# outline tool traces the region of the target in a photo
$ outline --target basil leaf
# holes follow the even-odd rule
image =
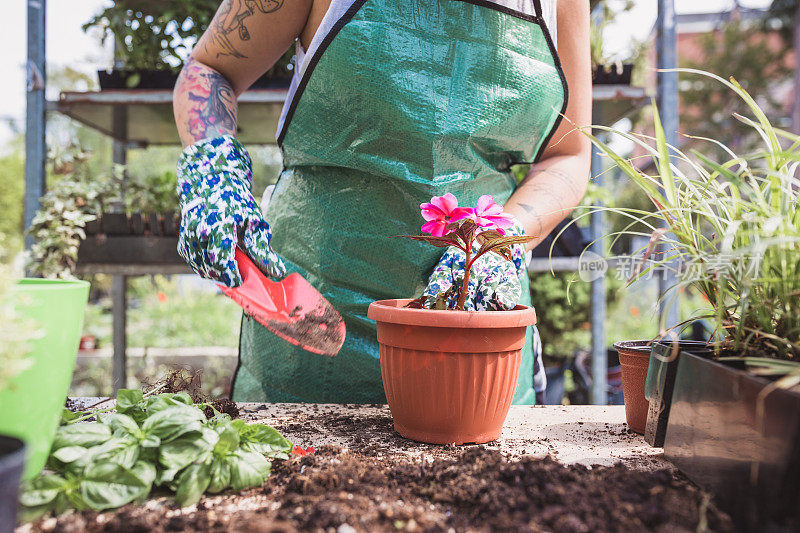
[[[52,452],[51,457],[63,463],[71,463],[79,460],[85,457],[87,453],[87,448],[80,446],[66,446]]]
[[[177,393],[165,393],[148,397],[145,404],[145,409],[149,416],[172,406],[181,405],[192,406],[193,404],[191,397],[185,392],[179,392]]]
[[[167,469],[181,469],[192,463],[204,461],[208,459],[219,437],[214,431],[207,428],[202,428],[202,430],[188,433],[166,444],[162,444],[159,450],[159,463]]]
[[[248,424],[242,420],[235,420],[231,423],[239,432],[242,450],[256,452],[266,455],[276,455],[280,453],[287,453],[291,451],[293,446],[291,442],[280,434],[277,430],[264,424]]]
[[[167,485],[171,484],[174,480],[176,475],[181,471],[182,466],[181,468],[170,468],[162,470],[157,473],[156,480],[156,485]]]
[[[78,510],[84,510],[90,507],[83,495],[81,491],[74,488],[70,488],[64,493],[59,495],[56,501],[56,512],[59,513],[63,512],[71,506]]]
[[[132,467],[138,460],[140,450],[138,440],[134,437],[129,435],[118,437],[114,437],[101,445],[91,449],[89,451],[92,456],[90,461],[97,462],[101,462],[105,461],[118,464],[126,468]]]
[[[143,394],[141,390],[137,389],[121,389],[117,392],[116,401],[116,409],[118,413],[125,413],[131,410],[143,401]]]
[[[139,461],[129,470],[144,484],[151,487],[156,478],[156,468],[152,463],[145,461]]]
[[[39,476],[30,482],[23,485],[19,500],[20,504],[27,507],[36,507],[52,503],[56,498],[59,492],[63,491],[67,482],[65,478],[57,474],[50,473],[46,473]]]
[[[231,478],[231,485],[234,490],[241,490],[245,488],[253,487],[262,485],[269,475],[271,464],[264,456],[256,452],[250,452],[239,450],[230,456]]]
[[[101,422],[109,426],[115,434],[119,436],[126,435],[131,435],[138,439],[142,439],[144,435],[139,426],[130,416],[118,413],[110,413],[101,417]]]
[[[81,496],[86,505],[96,511],[120,507],[138,498],[146,496],[149,492],[151,487],[137,474],[119,464],[107,462],[101,462],[89,467],[81,484]]]
[[[156,448],[161,445],[161,440],[157,437],[153,435],[146,435],[141,442],[141,446],[145,448]]]
[[[229,414],[223,413],[219,411],[211,405],[209,405],[213,412],[213,416],[207,420],[210,427],[217,429],[219,426],[228,424],[232,420]]]
[[[160,438],[163,443],[168,442],[186,433],[200,430],[205,419],[203,412],[194,407],[182,405],[174,405],[148,416],[142,425],[142,430],[147,434],[153,435]]]
[[[240,443],[239,431],[230,424],[226,424],[217,428],[216,431],[219,435],[219,439],[214,448],[214,453],[217,454],[223,455],[227,453],[232,452],[238,448]]]
[[[229,463],[226,459],[216,458],[211,462],[210,475],[210,483],[207,490],[211,493],[217,493],[223,491],[230,485],[231,479],[231,468]]]
[[[198,502],[210,483],[210,465],[203,463],[199,464],[192,464],[182,472],[178,480],[178,484],[175,499],[176,503],[182,507],[192,505]]]
[[[63,447],[70,446],[79,446],[88,447],[98,445],[110,439],[111,435],[111,431],[109,427],[101,423],[79,423],[71,425],[59,427],[53,441],[52,450],[56,450]]]

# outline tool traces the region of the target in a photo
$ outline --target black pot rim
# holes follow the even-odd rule
[[[21,439],[0,433],[0,471],[2,471],[2,467],[4,462],[13,458],[17,455],[24,455],[25,451],[25,444]]]

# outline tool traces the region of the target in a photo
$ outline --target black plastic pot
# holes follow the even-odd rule
[[[621,71],[618,71],[615,65],[603,66],[593,66],[592,73],[592,82],[596,85],[631,85],[633,68],[633,64],[623,64]]]
[[[644,435],[646,442],[655,447],[662,447],[664,442],[680,352],[686,352],[705,357],[710,357],[714,354],[713,347],[705,341],[682,340],[676,343],[665,340],[661,340],[654,343],[651,352],[645,389],[645,396],[649,403],[649,407],[646,426]]]
[[[0,435],[0,533],[11,533],[14,529],[16,521],[20,480],[24,467],[25,447],[22,441],[16,438]]]
[[[116,69],[111,71],[98,70],[98,79],[100,88],[104,90],[113,89],[173,89],[179,73],[168,70],[150,70],[144,69],[140,70]],[[291,70],[277,74],[266,74],[254,82],[250,89],[281,89],[289,87],[292,76]]]
[[[665,440],[665,456],[693,481],[714,493],[717,502],[745,529],[752,531],[800,531],[800,391],[776,389],[765,395],[760,395],[771,382],[739,368],[682,351],[679,358]]]

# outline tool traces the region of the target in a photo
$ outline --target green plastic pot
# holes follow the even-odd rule
[[[0,433],[20,438],[26,443],[28,452],[23,479],[30,479],[40,472],[45,464],[67,395],[74,367],[90,285],[84,281],[74,281],[31,279],[22,279],[12,288],[8,296],[14,299],[15,308],[23,317],[36,324],[37,335],[30,344],[32,365],[11,381],[5,389],[0,391]]]

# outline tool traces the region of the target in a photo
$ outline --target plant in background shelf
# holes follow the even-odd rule
[[[178,208],[178,200],[175,185],[177,181],[175,170],[168,170],[158,174],[152,173],[141,175],[127,175],[125,185],[125,201],[126,211],[133,213],[145,213],[149,212],[162,213],[175,212]]]
[[[84,31],[94,28],[101,30],[103,45],[110,38],[114,39],[116,47],[116,54],[127,67],[134,69],[172,70],[182,63],[196,41],[209,25],[219,5],[219,0],[173,0],[145,5],[135,0],[117,0],[109,5],[82,26]]]
[[[109,74],[101,71],[99,75],[102,88],[148,88],[171,89],[182,64],[194,45],[209,26],[220,4],[219,0],[170,0],[163,2],[144,3],[138,0],[117,0],[103,10],[82,26],[84,31],[99,29],[103,44],[110,38],[114,40],[117,56],[124,67]],[[254,86],[263,87],[287,85],[293,73],[295,54],[292,46],[278,61]]]
[[[86,238],[84,230],[87,222],[94,220],[119,197],[119,177],[107,175],[93,175],[89,169],[88,162],[90,155],[74,144],[60,153],[51,155],[50,162],[53,178],[48,191],[41,199],[41,204],[28,231],[36,240],[31,249],[27,267],[33,275],[49,278],[70,279],[75,268],[80,241]],[[119,175],[120,170],[116,169],[115,174]]]
[[[592,7],[592,23],[590,29],[590,54],[594,84],[613,84],[630,85],[634,64],[644,57],[642,53],[643,43],[632,43],[630,50],[627,55],[616,53],[612,54],[608,52],[605,40],[607,28],[615,21],[617,16],[631,10],[635,4],[634,0],[602,0]]]

